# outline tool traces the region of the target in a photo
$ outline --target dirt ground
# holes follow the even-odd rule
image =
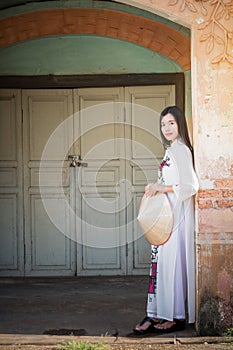
[[[198,337],[193,326],[187,326],[184,331],[153,337],[148,337],[136,339],[128,336],[134,325],[144,317],[148,280],[148,276],[129,276],[127,277],[97,277],[75,278],[58,278],[5,279],[0,279],[0,350],[57,350],[57,344],[66,343],[71,340],[97,343],[102,336],[106,334],[106,343],[110,350],[227,350],[233,350],[233,338],[231,345],[228,338],[218,337],[202,338]],[[78,332],[72,331],[73,336],[64,332],[71,329]],[[119,336],[115,341],[116,329]]]
[[[108,349],[111,350],[229,350],[233,349],[233,345],[227,344],[202,344],[182,345],[172,345],[164,344],[148,345],[144,345],[140,344],[139,346],[134,345],[126,345],[112,346]],[[56,350],[56,347],[52,346],[24,346],[26,345],[21,346],[17,345],[18,346],[0,346],[0,350]]]
[[[175,344],[137,344],[139,345],[133,344],[120,344],[110,345],[108,349],[111,350],[229,350],[233,349],[233,343],[226,343],[210,344],[206,343],[200,344],[182,344],[179,343]],[[58,346],[50,346],[42,345],[38,346],[34,345],[16,345],[6,346],[0,345],[0,350],[56,350]]]

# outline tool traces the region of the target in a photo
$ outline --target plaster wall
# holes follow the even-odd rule
[[[197,240],[198,254],[199,324],[201,334],[219,334],[228,327],[232,327],[233,301],[233,277],[232,273],[233,269],[232,253],[233,235],[233,130],[233,65],[226,61],[212,65],[210,55],[206,55],[205,45],[201,45],[200,40],[202,33],[195,28],[193,35],[193,63],[192,67],[193,85],[193,113],[195,120],[195,127],[196,163],[200,181],[201,189],[198,196],[198,235]],[[219,53],[217,45],[213,50],[213,55],[217,57]],[[199,80],[201,76],[201,84]]]
[[[60,75],[85,74],[106,74],[143,73],[167,73],[182,72],[180,65],[168,58],[160,54],[146,48],[123,40],[94,35],[62,35],[45,37],[18,43],[0,49],[0,59],[1,63],[0,70],[0,75],[39,75],[56,74]]]

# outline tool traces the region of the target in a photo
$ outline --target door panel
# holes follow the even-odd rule
[[[19,275],[23,273],[23,258],[24,254],[23,247],[23,232],[22,177],[22,149],[21,144],[22,140],[21,133],[21,94],[19,90],[1,90],[0,94],[0,178],[0,238],[1,242],[0,247],[0,270],[1,275]]]
[[[25,184],[24,191],[25,213],[26,267],[26,274],[38,276],[57,275],[73,275],[75,271],[74,254],[74,243],[62,233],[58,229],[46,210],[42,201],[41,192],[47,204],[57,209],[58,203],[62,213],[60,218],[61,226],[65,228],[63,232],[69,232],[72,226],[70,220],[69,213],[66,208],[62,194],[64,192],[69,203],[71,202],[68,162],[63,159],[73,141],[73,127],[69,128],[66,124],[59,131],[60,142],[53,145],[53,134],[57,127],[61,126],[66,119],[73,114],[72,95],[72,90],[23,90],[23,97],[24,127],[24,172]],[[57,181],[61,165],[63,163],[63,178],[62,187],[57,186]],[[50,139],[50,146],[46,154],[46,159],[43,158],[43,167],[39,167],[46,144]],[[40,186],[39,177],[41,171],[43,174],[42,193]]]
[[[70,243],[63,233],[60,232],[51,221],[48,216],[43,205],[41,198],[41,196],[32,193],[31,198],[31,216],[32,220],[31,231],[32,243],[33,241],[32,249],[33,247],[32,256],[32,269],[36,269],[45,270],[49,268],[53,270],[58,270],[66,268],[70,270],[70,253],[69,251],[70,247]],[[52,205],[56,206],[56,202],[63,199],[58,195],[52,195],[46,199],[50,201]],[[70,216],[65,216],[66,220],[66,225],[69,226],[68,217]],[[65,213],[65,206],[64,211]]]
[[[75,107],[75,111],[80,111],[76,119],[75,117],[75,128],[76,152],[80,155],[83,162],[87,162],[88,166],[84,168],[76,168],[77,188],[77,194],[76,211],[79,218],[82,219],[77,221],[78,248],[78,273],[83,275],[100,274],[104,275],[113,274],[126,274],[125,253],[125,237],[124,212],[120,209],[124,204],[125,196],[121,182],[124,178],[125,170],[125,163],[121,156],[122,148],[122,139],[124,136],[123,117],[124,118],[122,105],[123,97],[123,88],[99,88],[97,89],[80,89],[75,91],[74,95]],[[80,131],[79,136],[76,131]]]
[[[91,194],[85,195],[85,196],[82,205],[83,212],[82,219],[83,224],[82,226],[83,260],[83,269],[87,271],[96,271],[100,272],[101,270],[106,272],[110,270],[114,274],[113,270],[120,270],[123,268],[121,262],[121,252],[118,235],[114,235],[108,228],[113,226],[118,228],[119,224],[119,216],[116,214],[118,210],[117,205],[112,212],[107,214],[104,212],[99,210],[99,198]],[[115,203],[115,196],[109,194],[105,194],[100,197],[107,202],[110,201]],[[103,228],[101,230],[95,229],[97,227]]]
[[[132,230],[128,230],[127,239],[129,243],[129,251],[127,264],[128,268],[128,274],[144,274],[148,272],[148,265],[150,254],[150,249],[149,244],[145,241],[138,223],[136,219],[141,199],[144,192],[144,188],[146,184],[157,180],[158,167],[164,154],[164,150],[160,140],[159,125],[159,117],[161,112],[166,106],[175,104],[175,85],[167,85],[165,86],[159,86],[129,87],[125,88],[125,100],[127,105],[126,112],[126,138],[132,141],[128,146],[126,151],[128,162],[126,162],[126,173],[127,183],[131,184],[131,193],[132,199],[127,209],[127,221],[133,223]]]

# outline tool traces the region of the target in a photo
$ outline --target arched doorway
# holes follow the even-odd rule
[[[15,252],[15,259],[22,262],[16,267],[12,268],[13,274],[41,275],[92,274],[107,274],[144,273],[147,268],[145,248],[141,249],[139,244],[129,247],[127,238],[124,247],[109,253],[109,257],[103,266],[99,263],[102,253],[96,253],[97,261],[93,256],[93,251],[83,251],[77,254],[75,245],[60,237],[55,245],[60,254],[53,254],[55,233],[42,212],[38,182],[38,164],[40,158],[37,147],[41,147],[41,140],[46,134],[43,127],[39,139],[36,135],[46,110],[53,104],[55,109],[51,113],[54,117],[61,112],[56,109],[60,102],[66,111],[61,118],[60,122],[74,111],[85,86],[94,90],[85,90],[89,98],[83,97],[83,101],[93,101],[103,95],[102,90],[114,86],[117,92],[105,93],[108,102],[110,96],[118,96],[117,101],[126,104],[129,99],[136,101],[150,101],[148,106],[152,107],[151,100],[156,101],[159,95],[163,102],[158,104],[158,109],[165,104],[176,103],[184,108],[184,99],[189,99],[188,88],[184,89],[184,81],[189,87],[190,79],[190,43],[188,31],[157,16],[153,17],[144,11],[134,10],[125,7],[108,4],[108,8],[50,9],[41,8],[33,12],[23,12],[12,17],[7,17],[1,21],[2,29],[12,34],[4,37],[6,41],[1,40],[3,64],[2,68],[5,75],[1,80],[1,87],[20,88],[10,94],[10,100],[17,101],[20,107],[15,108],[18,120],[22,119],[21,112],[23,106],[23,130],[24,140],[18,135],[18,145],[24,144],[24,163],[19,162],[17,166],[18,176],[22,179],[24,174],[24,188],[21,181],[16,181],[19,186],[15,190],[21,194],[13,204],[17,207],[24,199],[25,217],[25,227],[13,208],[10,214],[20,224],[11,228],[13,235],[8,237],[8,250],[12,241],[23,237],[26,251],[19,243]],[[121,123],[131,120],[129,116],[123,113],[120,117]],[[108,269],[112,254],[116,258],[113,268]],[[133,176],[138,173],[131,167],[131,173],[128,180],[132,183]],[[119,169],[125,173],[128,166],[125,162]],[[137,210],[135,206],[128,210],[132,217]],[[66,192],[71,194],[74,186],[69,184]],[[25,271],[23,264],[24,256],[27,257]],[[42,20],[48,24],[42,28],[40,26]],[[145,184],[139,179],[141,190]],[[47,131],[47,139],[52,130]],[[51,195],[51,187],[46,194]],[[155,101],[152,110],[157,108]],[[124,218],[130,215],[124,212]],[[45,240],[51,242],[45,246]],[[121,138],[128,131],[124,130]],[[22,153],[17,157],[22,160]],[[127,191],[123,187],[122,194]],[[12,260],[8,265],[14,265]],[[17,64],[14,57],[18,57]],[[16,76],[23,73],[23,77]],[[94,216],[89,213],[87,217]],[[10,167],[15,167],[15,162]],[[105,193],[109,191],[105,187]],[[21,106],[21,95],[23,102]],[[116,183],[121,181],[120,177]]]

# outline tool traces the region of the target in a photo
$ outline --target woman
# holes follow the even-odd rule
[[[152,245],[152,257],[150,273],[150,279],[147,304],[147,316],[133,330],[136,335],[142,335],[151,332],[167,333],[181,330],[185,328],[186,318],[186,311],[185,306],[187,302],[188,323],[193,323],[195,320],[195,262],[194,239],[194,211],[193,196],[198,190],[198,181],[193,166],[193,149],[190,142],[185,117],[181,110],[177,106],[172,106],[164,109],[161,114],[160,119],[160,129],[162,141],[166,149],[165,155],[159,169],[158,182],[153,184],[148,184],[145,188],[145,195],[152,196],[159,192],[167,193],[173,209],[174,219],[174,224],[172,233],[170,238],[164,245],[157,247]]]

